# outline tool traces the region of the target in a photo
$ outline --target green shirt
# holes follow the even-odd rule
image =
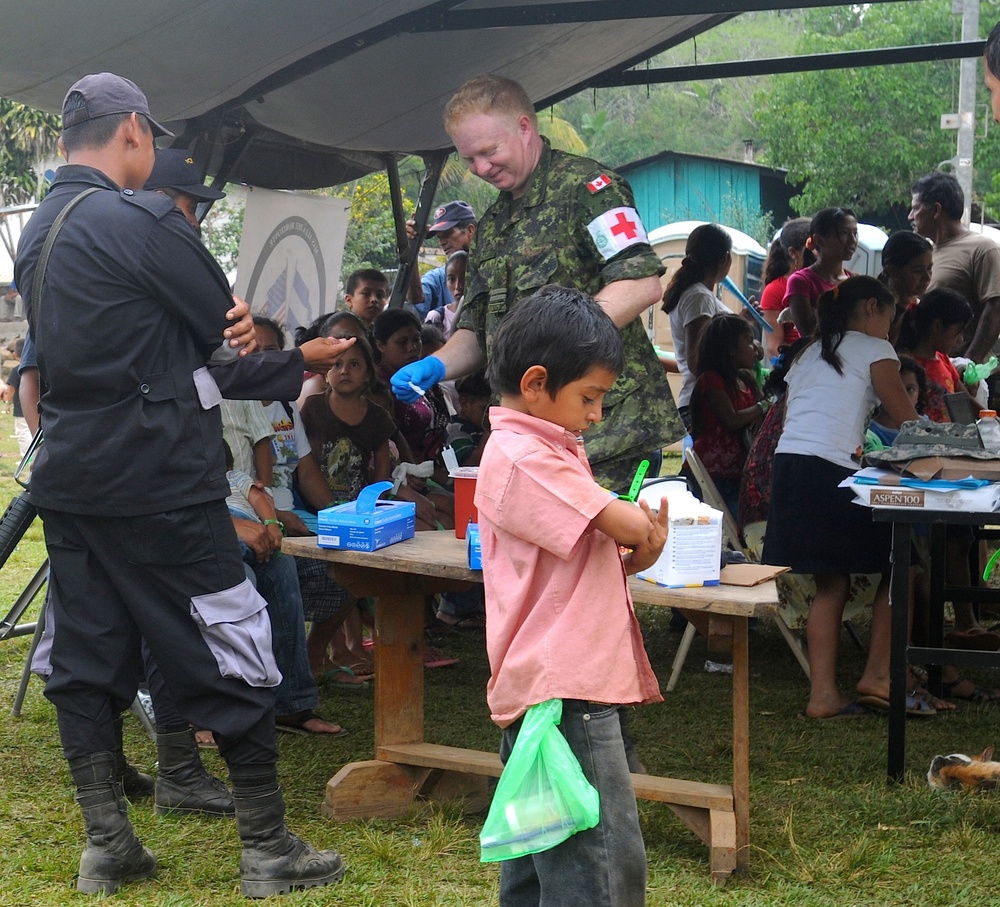
[[[542,155],[521,199],[503,191],[479,221],[470,254],[467,298],[458,327],[474,331],[488,359],[499,322],[516,303],[547,284],[570,286],[595,296],[608,283],[663,274],[662,263],[644,239],[613,252],[614,237],[606,259],[596,241],[607,247],[608,230],[590,229],[601,216],[617,208],[629,209],[624,218],[639,223],[633,196],[627,181],[595,161],[554,150],[545,139]],[[625,491],[641,458],[684,435],[666,378],[639,317],[621,329],[628,364],[604,400],[604,419],[584,434],[588,457],[598,481],[614,490]],[[622,241],[644,237],[644,230],[625,223],[618,235]]]

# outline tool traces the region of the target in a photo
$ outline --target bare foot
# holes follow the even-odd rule
[[[302,725],[302,729],[311,734],[340,736],[344,733],[344,729],[338,725],[319,717],[306,720]]]

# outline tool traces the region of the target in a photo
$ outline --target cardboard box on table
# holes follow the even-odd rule
[[[415,504],[411,502],[378,500],[379,496],[393,487],[391,482],[380,482],[368,486],[362,490],[356,500],[322,510],[318,515],[318,546],[328,548],[371,551],[414,537],[415,531]]]
[[[722,539],[722,513],[709,507],[691,496],[684,496],[683,502],[671,500],[668,537],[662,553],[655,564],[650,568],[637,574],[639,578],[664,586],[678,588],[697,586],[718,585],[720,581]]]
[[[907,486],[905,478],[897,473],[874,467],[867,467],[844,480],[840,487],[850,488],[854,493],[858,503],[875,508],[908,508],[943,511],[994,512],[1000,507],[1000,483],[994,482],[978,488],[919,488]],[[960,467],[944,466],[938,464],[929,478],[915,477],[925,482],[939,479],[953,481],[969,478],[971,474]],[[969,459],[977,464],[997,462]],[[946,461],[950,458],[924,458]],[[938,474],[947,469],[949,475]],[[954,475],[953,469],[957,469],[959,475]]]
[[[970,477],[1000,483],[1000,459],[982,459],[971,457],[921,457],[897,465],[901,472],[926,481],[933,479],[956,480]]]

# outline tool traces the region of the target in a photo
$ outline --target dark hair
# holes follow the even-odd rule
[[[720,314],[710,318],[700,338],[697,371],[699,376],[707,372],[715,372],[722,376],[727,387],[733,391],[738,390],[739,369],[733,364],[733,352],[740,339],[748,335],[753,337],[753,330],[749,322],[739,315],[731,314]]]
[[[958,292],[945,288],[936,288],[923,296],[918,304],[909,308],[903,321],[897,344],[898,348],[904,350],[913,350],[927,334],[935,320],[940,321],[945,328],[958,324],[966,325],[973,317],[974,312],[967,300]]]
[[[788,255],[788,249],[803,250],[803,266],[811,265],[814,255],[806,246],[809,236],[810,218],[800,217],[785,222],[778,237],[770,245],[763,269],[763,282],[765,286],[774,280],[789,274],[791,267],[791,261]]]
[[[227,470],[233,470],[234,466],[234,457],[231,449],[227,442],[223,439],[224,455],[224,460]]]
[[[84,148],[103,148],[111,141],[122,123],[130,118],[131,113],[119,113],[93,118],[63,129],[61,135],[64,148],[68,154]],[[81,92],[71,92],[65,101],[63,107],[63,114],[86,107],[88,103]],[[137,113],[140,128],[146,133],[152,132],[146,116]]]
[[[995,77],[1000,78],[1000,21],[992,29],[987,39],[984,50],[984,56],[987,67],[991,74]]]
[[[366,365],[368,376],[365,386],[365,392],[369,391],[378,381],[378,374],[376,368],[375,354],[371,345],[366,337],[358,336],[355,341],[352,347],[345,351],[343,355],[348,355],[352,349],[357,349],[362,355]]]
[[[468,252],[464,250],[456,250],[447,257],[446,268],[454,262],[464,261],[468,259]]]
[[[341,337],[368,337],[368,328],[360,318],[354,312],[341,310],[324,314],[315,319],[308,327],[298,327],[295,332],[295,345],[300,346],[307,341],[315,339],[334,336]],[[349,330],[334,332],[335,327],[345,322]]]
[[[523,300],[502,320],[494,340],[492,354],[487,369],[487,376],[494,393],[521,396],[520,382],[526,371],[537,364],[547,371],[546,390],[553,400],[561,388],[582,377],[592,368],[600,366],[617,375],[625,368],[625,355],[620,332],[608,315],[589,295],[572,288],[548,285]]]
[[[493,395],[484,370],[479,370],[458,380],[456,384],[456,389],[460,399],[465,398],[476,400],[489,399]]]
[[[357,269],[348,276],[345,287],[345,295],[352,295],[362,281],[367,282],[381,284],[388,286],[389,282],[388,278],[382,271],[373,268]]]
[[[783,345],[779,347],[779,352],[773,363],[771,371],[765,380],[763,390],[764,394],[770,396],[783,394],[787,389],[785,379],[794,362],[806,347],[814,341],[812,337],[801,337],[789,345]]]
[[[953,174],[937,171],[926,175],[917,180],[911,188],[911,194],[919,197],[922,204],[929,206],[940,204],[944,215],[951,220],[960,220],[964,212],[964,193],[957,179]]]
[[[263,327],[269,329],[274,333],[280,349],[284,349],[286,342],[286,335],[284,329],[275,321],[264,316],[254,315],[253,320],[254,326]]]
[[[901,269],[915,259],[927,253],[932,251],[933,247],[930,241],[915,232],[907,230],[902,230],[893,233],[886,242],[882,252],[882,263],[883,269],[878,278],[888,286],[889,278],[886,269],[890,267]]]
[[[377,342],[384,343],[388,341],[390,337],[398,331],[405,328],[414,327],[420,332],[421,324],[419,318],[411,312],[401,308],[385,309],[375,318],[372,328],[372,335]]]
[[[434,343],[440,347],[446,342],[446,338],[440,328],[433,324],[424,324],[421,328],[420,333],[420,337],[422,345]]]
[[[662,297],[662,310],[668,315],[675,309],[683,292],[695,284],[702,281],[717,271],[726,255],[732,248],[732,240],[728,232],[717,224],[702,224],[692,230],[686,242],[684,258],[679,269],[674,272]]]
[[[721,376],[728,392],[734,397],[740,392],[740,378],[753,391],[755,399],[759,399],[759,388],[752,374],[736,366],[733,359],[736,344],[745,336],[753,337],[753,329],[747,320],[735,314],[721,314],[712,317],[706,326],[700,339],[697,372],[700,376],[708,372],[715,372]],[[699,402],[701,391],[696,383],[691,405],[692,425],[692,436],[697,437],[703,427],[701,417],[703,409]]]
[[[817,336],[821,345],[821,357],[841,375],[843,374],[842,361],[837,351],[850,322],[860,305],[873,297],[881,308],[895,306],[893,294],[878,279],[865,275],[860,275],[849,278],[820,296],[818,302],[818,321]]]
[[[810,221],[809,236],[829,236],[837,232],[848,218],[853,218],[857,221],[857,216],[852,209],[845,207],[829,207],[818,210]]]
[[[928,393],[928,386],[925,369],[912,357],[905,355],[899,355],[899,368],[900,376],[908,372],[914,374],[918,387],[918,397],[915,407],[918,414],[924,415],[929,402]]]

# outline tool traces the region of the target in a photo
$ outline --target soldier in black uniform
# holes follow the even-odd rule
[[[136,839],[114,773],[114,716],[130,703],[143,673],[139,639],[145,636],[185,718],[213,731],[230,771],[242,847],[241,891],[251,897],[332,883],[343,875],[344,865],[336,851],[316,851],[287,831],[276,768],[273,684],[278,683],[264,601],[247,581],[225,499],[227,491],[218,400],[230,366],[218,363],[232,300],[224,275],[169,198],[141,190],[153,167],[153,135],[166,133],[151,117],[145,95],[129,80],[102,72],[77,81],[64,99],[61,147],[68,161],[21,236],[15,271],[30,317],[41,377],[47,388],[41,400],[41,424],[46,440],[33,470],[30,494],[44,521],[56,633],[46,694],[56,707],[60,732],[88,832],[77,887],[86,892],[114,892],[123,881],[153,875],[156,858]],[[295,398],[301,385],[303,359],[286,356],[284,360],[261,358],[242,377],[247,397]],[[42,246],[58,213],[91,186],[98,189],[70,212],[51,252],[39,298],[33,283]]]

